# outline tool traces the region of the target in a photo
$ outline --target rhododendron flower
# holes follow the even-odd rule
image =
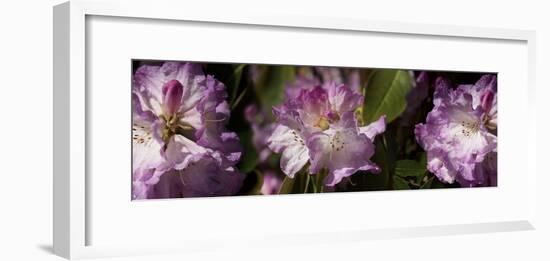
[[[372,140],[376,134],[384,130],[373,126],[378,126],[380,122],[375,123],[372,127],[359,128],[355,114],[355,110],[362,104],[363,96],[354,92],[344,85],[332,82],[318,87],[302,89],[296,98],[289,97],[283,106],[275,107],[273,111],[277,119],[278,124],[268,141],[269,146],[275,153],[282,153],[280,162],[282,171],[291,178],[309,162],[310,163],[309,174],[315,174],[323,169],[327,169],[329,174],[325,181],[325,185],[332,186],[341,181],[343,177],[347,177],[360,170],[370,170],[375,171],[379,169],[368,159],[374,154],[374,147]],[[382,126],[384,121],[382,117]]]
[[[236,134],[225,131],[225,125],[229,117],[229,110],[225,99],[227,95],[223,84],[212,77],[204,75],[199,64],[167,62],[160,66],[153,66],[145,65],[138,68],[134,76],[132,89],[133,109],[133,170],[134,198],[148,198],[154,189],[156,195],[169,195],[158,191],[162,188],[154,188],[165,173],[177,171],[184,172],[192,164],[202,166],[201,161],[205,159],[216,158],[217,167],[223,170],[230,169],[240,158],[240,148]],[[206,168],[203,175],[214,175],[209,172],[215,168]],[[215,171],[216,175],[224,171]]]
[[[312,135],[308,140],[308,147],[310,151],[311,162],[310,173],[318,173],[322,168],[326,168],[330,171],[326,181],[327,186],[333,186],[338,183],[345,177],[350,176],[359,170],[377,172],[380,170],[376,165],[369,160],[373,156],[375,149],[373,142],[368,136],[360,132],[356,122],[354,112],[349,111],[342,115],[341,120],[323,132],[318,132]],[[385,120],[383,117],[378,121],[372,124],[376,125],[380,124],[385,127]],[[374,132],[366,131],[364,132],[377,134],[375,126],[369,126],[368,129]]]
[[[425,124],[418,124],[415,129],[416,138],[422,147],[427,151],[428,163],[428,170],[433,173],[442,181],[448,183],[458,182],[463,186],[496,185],[497,121],[496,76],[490,75],[485,75],[473,85],[459,85],[454,91],[447,80],[440,78],[436,80],[436,90],[434,94],[434,108],[428,115]]]
[[[259,163],[264,163],[273,152],[267,146],[269,137],[273,132],[275,128],[276,124],[269,121],[267,116],[265,113],[259,112],[258,108],[254,105],[250,105],[245,108],[245,118],[250,125],[252,130],[252,143],[258,154],[258,159]]]

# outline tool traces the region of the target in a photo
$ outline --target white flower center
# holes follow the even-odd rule
[[[479,122],[475,121],[470,122],[468,121],[461,121],[462,130],[461,131],[462,135],[466,137],[470,137],[478,132],[480,128]]]
[[[340,131],[338,131],[333,135],[331,136],[330,141],[331,149],[334,150],[339,151],[343,149],[346,144],[343,140],[341,136],[342,136]]]
[[[144,126],[134,123],[132,128],[133,134],[132,138],[134,143],[147,145],[152,139],[152,135],[149,129]]]
[[[293,131],[291,132],[293,136],[294,141],[296,142],[300,142],[303,147],[305,144],[304,140],[300,137],[301,136],[297,134],[295,130],[291,130]]]

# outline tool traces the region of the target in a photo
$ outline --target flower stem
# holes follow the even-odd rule
[[[317,178],[318,174],[315,174],[313,177],[313,183],[312,185],[313,189],[313,193],[317,193],[318,192],[317,189],[317,185],[318,181],[317,181],[318,179]]]
[[[306,173],[305,172],[306,178],[306,182],[305,186],[304,193],[308,193],[307,192],[310,180],[310,175]]]
[[[324,179],[328,174],[328,170],[326,169],[324,169],[320,171],[316,176],[317,181],[315,185],[316,186],[316,190],[319,194],[320,193],[324,192],[324,182],[323,184]]]

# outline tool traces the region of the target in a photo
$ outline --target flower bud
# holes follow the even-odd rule
[[[488,112],[490,111],[493,105],[494,96],[494,92],[490,89],[485,91],[481,94],[480,101],[481,99],[481,104],[483,111],[487,113]]]
[[[179,81],[175,80],[169,80],[162,88],[162,92],[164,96],[163,104],[166,115],[172,115],[177,112],[182,103],[183,89],[183,85]]]

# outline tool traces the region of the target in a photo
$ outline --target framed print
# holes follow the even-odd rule
[[[110,4],[87,1],[71,1],[54,7],[54,253],[69,258],[160,253],[253,245],[391,238],[533,229],[535,184],[534,77],[534,32],[529,31],[350,20],[345,18],[303,17],[280,14],[262,15],[243,10],[224,16],[207,13],[203,3],[184,4],[163,0],[157,9],[148,8],[148,1],[115,1]],[[528,133],[525,138],[517,139],[518,133]]]

